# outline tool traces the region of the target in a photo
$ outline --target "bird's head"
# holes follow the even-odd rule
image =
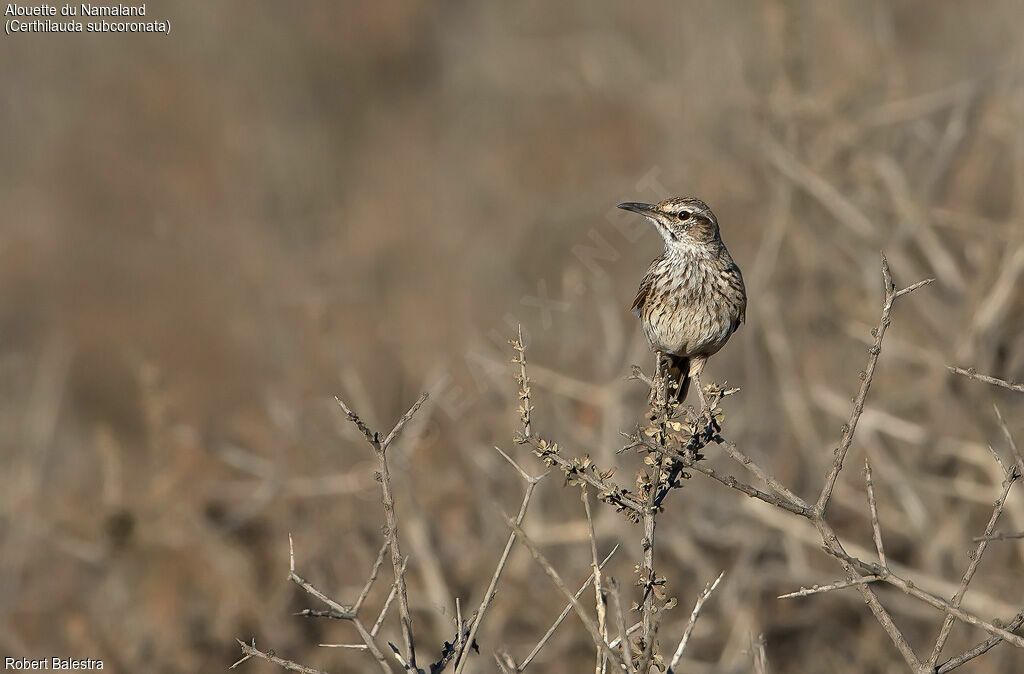
[[[703,201],[692,197],[673,197],[656,204],[636,202],[626,202],[618,204],[618,208],[638,213],[654,223],[669,249],[685,249],[704,246],[719,240],[719,226],[715,215]]]

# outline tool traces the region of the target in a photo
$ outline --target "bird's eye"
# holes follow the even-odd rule
[[[687,211],[683,210],[685,211],[681,211],[677,214],[680,220],[688,220],[691,216],[691,212]]]

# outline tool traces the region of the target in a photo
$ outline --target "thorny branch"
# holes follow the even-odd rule
[[[573,609],[573,603],[569,602],[547,631],[541,638],[521,664],[516,667],[515,671],[522,672],[528,666],[544,647],[564,620]],[[595,576],[592,572],[590,576],[573,596],[577,601],[581,597],[593,581]],[[602,570],[612,557],[617,551],[619,546],[617,544],[603,560],[599,566]],[[616,640],[609,643],[613,648],[617,646]]]
[[[865,480],[868,496],[868,506],[878,563],[863,561],[847,554],[826,516],[827,509],[848,455],[877,369],[884,335],[891,323],[891,313],[897,300],[932,282],[930,278],[897,290],[888,263],[883,254],[881,262],[884,295],[881,315],[877,327],[871,332],[874,339],[849,418],[819,493],[813,504],[807,503],[721,436],[717,424],[680,428],[662,424],[663,433],[638,432],[630,436],[630,443],[620,451],[640,448],[672,461],[674,471],[691,471],[702,474],[746,495],[809,520],[817,530],[825,551],[837,559],[848,577],[822,587],[803,588],[782,598],[799,597],[848,588],[856,589],[915,674],[935,674],[937,660],[956,621],[976,626],[994,635],[970,652],[975,657],[995,645],[994,638],[1024,647],[1024,639],[1007,629],[963,611],[960,605],[979,564],[988,541],[1016,536],[994,534],[994,527],[1012,484],[1021,477],[1024,465],[1012,439],[1002,426],[1016,458],[1014,467],[1006,472],[1003,489],[985,531],[971,557],[971,561],[952,600],[948,601],[920,590],[909,580],[896,575],[889,568],[883,544],[870,465],[865,463]],[[943,625],[927,660],[919,659],[888,611],[881,603],[871,585],[879,582],[890,585],[944,613]],[[711,443],[716,444],[767,487],[763,489],[702,465],[700,452]],[[956,372],[1015,390],[1017,385],[953,368]],[[966,653],[942,664],[942,671],[950,671],[969,659]],[[649,379],[633,373],[643,380],[653,389],[659,385],[658,374]]]
[[[871,467],[869,461],[865,458],[865,479],[867,498],[870,514],[873,534],[873,538],[880,563],[883,567],[887,567],[887,561],[883,546],[880,523],[877,510],[877,504],[874,491]]]
[[[647,474],[638,476],[637,485],[638,493],[646,496],[642,512],[643,538],[641,543],[643,555],[639,583],[643,591],[641,610],[643,648],[637,668],[638,672],[647,672],[653,652],[656,609],[655,603],[658,580],[654,567],[655,538],[657,517],[659,506],[658,495],[662,488],[663,457],[659,454],[649,454],[645,459]],[[649,432],[656,444],[664,447],[668,440],[670,407],[668,400],[668,378],[661,355],[658,353],[655,379],[657,386],[653,389],[652,422]],[[668,481],[675,481],[673,476]]]
[[[652,663],[664,668],[662,657],[657,648],[656,635],[663,612],[674,605],[675,599],[666,599],[665,580],[654,572],[655,532],[656,518],[669,491],[682,485],[678,480],[690,477],[684,470],[694,466],[701,457],[698,450],[717,436],[721,399],[736,391],[720,389],[711,391],[709,408],[698,417],[668,396],[670,377],[659,367],[652,378],[647,378],[638,368],[634,368],[634,377],[647,383],[651,391],[648,425],[630,435],[631,443],[621,451],[636,450],[643,460],[646,470],[638,474],[635,491],[623,489],[610,480],[613,470],[603,471],[595,466],[589,456],[570,458],[563,456],[557,444],[544,438],[534,430],[525,349],[520,335],[511,341],[515,355],[512,361],[518,368],[521,430],[516,435],[517,443],[530,445],[546,465],[560,468],[568,484],[583,487],[595,582],[596,622],[584,612],[576,594],[567,608],[576,610],[594,639],[597,650],[596,673],[604,672],[608,662],[616,663],[630,672],[647,672]],[[636,566],[642,598],[633,608],[641,613],[638,623],[627,630],[621,610],[618,584],[610,577],[606,582],[615,602],[618,637],[609,643],[607,603],[596,552],[596,539],[587,491],[590,486],[594,488],[598,499],[611,505],[633,522],[642,524],[641,560]],[[568,593],[540,552],[529,541],[523,540],[538,562],[564,593]],[[634,647],[628,636],[636,631],[641,633]],[[522,671],[532,658],[532,654],[516,671]],[[609,652],[620,652],[621,660],[610,657]]]
[[[959,608],[969,585],[975,574],[989,543],[986,537],[991,535],[1003,510],[1007,496],[1014,483],[1021,476],[1018,468],[1015,464],[1004,478],[1003,490],[996,502],[993,511],[981,540],[971,556],[971,560],[963,576],[959,587],[951,602],[954,607]],[[928,661],[929,666],[934,667],[947,640],[955,619],[953,613],[948,613],[944,621]]]
[[[520,367],[516,378],[519,388],[521,431],[516,433],[515,441],[520,444],[528,444],[532,446],[535,454],[549,467],[558,467],[565,475],[566,483],[576,485],[587,484],[595,489],[599,499],[612,505],[618,511],[626,511],[627,516],[634,521],[639,521],[645,505],[628,490],[618,486],[610,479],[615,470],[602,471],[595,466],[588,455],[581,458],[566,459],[562,455],[558,444],[539,437],[533,432],[531,415],[532,407],[525,349],[520,328],[518,338],[510,341],[516,354],[511,363]]]
[[[991,637],[983,641],[976,646],[955,657],[948,660],[936,669],[936,674],[944,674],[953,670],[982,655],[998,644],[1002,641],[1002,637]],[[1011,632],[1015,632],[1024,625],[1024,611],[1021,611],[1012,619],[1006,624],[1006,629]]]
[[[299,672],[303,674],[327,674],[321,670],[316,669],[299,664],[293,661],[278,657],[273,651],[263,651],[255,647],[255,642],[248,644],[242,640],[236,639],[242,650],[243,657],[231,665],[229,669],[234,669],[251,658],[255,657],[279,666],[287,671],[292,671]]]
[[[472,645],[480,625],[495,595],[500,578],[516,539],[516,533],[511,532],[497,566],[470,628],[465,644]],[[520,510],[515,521],[517,526],[521,526],[525,518],[529,504],[536,486],[548,473],[535,477],[528,474],[512,459],[499,449],[495,448],[520,474],[527,484]],[[461,645],[456,655],[456,674],[461,674],[468,661],[466,646]]]
[[[844,589],[855,585],[874,582],[882,579],[879,576],[873,575],[867,576],[860,576],[851,580],[844,580],[838,581],[825,585],[815,585],[809,588],[801,588],[797,591],[779,595],[777,599],[784,599],[809,596],[813,594],[823,593],[840,589]]]
[[[1015,466],[1006,472],[1002,491],[985,531],[971,557],[971,561],[952,600],[947,601],[917,588],[912,581],[896,575],[888,567],[882,541],[870,465],[865,463],[865,476],[873,537],[880,562],[870,563],[848,555],[824,515],[852,443],[878,363],[883,337],[891,322],[891,312],[895,301],[933,281],[928,279],[898,290],[893,283],[888,263],[883,254],[881,263],[884,289],[884,300],[879,324],[872,332],[875,339],[869,350],[868,363],[861,376],[862,382],[840,442],[834,453],[834,459],[817,499],[812,507],[804,509],[802,501],[775,481],[767,474],[728,445],[716,439],[733,457],[779,494],[779,498],[733,479],[711,474],[707,475],[739,491],[810,520],[818,531],[825,551],[837,559],[847,573],[847,579],[821,587],[803,588],[780,598],[798,597],[852,587],[860,593],[879,623],[903,656],[911,670],[917,674],[948,672],[990,649],[1001,639],[1024,648],[1024,638],[1013,633],[1024,621],[1012,621],[1006,629],[961,610],[960,605],[984,553],[987,542],[993,539],[994,528],[1012,484],[1020,477],[1024,464],[1018,454]],[[921,661],[869,585],[884,582],[945,613],[943,624],[927,661]],[[957,620],[983,629],[993,636],[967,652],[936,666],[953,624]],[[1014,390],[1024,390],[1024,387],[956,368],[950,368],[955,372]]]
[[[689,621],[675,652],[667,670],[668,674],[673,674],[684,652],[703,606],[710,596],[718,586],[724,576],[724,571],[712,582],[708,583],[696,601]]]
[[[608,642],[607,616],[606,612],[607,602],[597,550],[597,537],[595,531],[590,500],[586,487],[582,487],[581,494],[585,509],[592,559],[592,567],[594,579],[595,595],[595,602],[598,620],[598,625],[602,639]],[[595,674],[601,674],[606,670],[607,660],[599,650],[595,667]]]
[[[565,598],[569,601],[592,638],[596,646],[602,650],[609,660],[621,670],[626,672],[626,667],[619,653],[613,649],[602,636],[598,626],[585,610],[575,595],[570,591],[560,576],[533,541],[522,530],[513,518],[507,517],[506,519],[509,526],[520,538],[536,561],[542,568]]]
[[[294,547],[291,537],[289,535],[289,579],[307,593],[324,603],[331,609],[331,616],[351,621],[368,649],[384,672],[390,672],[390,669],[382,652],[373,635],[368,632],[357,614],[362,602],[363,595],[361,592],[360,599],[350,610],[329,597],[296,573]],[[375,563],[371,576],[366,585],[367,588],[372,584],[379,569],[379,564]],[[314,615],[313,613],[303,612],[307,615]],[[378,555],[378,560],[382,559]]]
[[[845,459],[853,440],[857,425],[861,417],[881,351],[882,339],[891,322],[890,316],[893,305],[896,299],[934,281],[934,279],[927,279],[898,291],[893,283],[887,259],[882,254],[882,272],[885,297],[880,322],[873,332],[875,339],[874,344],[870,347],[868,363],[864,370],[862,385],[854,401],[854,406],[848,423],[844,426],[842,439],[839,446],[836,450],[832,468],[826,477],[825,483],[815,504],[816,517],[823,517]]]
[[[348,648],[364,649],[372,655],[383,672],[390,673],[392,669],[376,639],[392,601],[397,597],[399,601],[403,637],[405,644],[404,654],[390,644],[396,658],[405,670],[421,672],[417,667],[412,629],[412,621],[405,578],[408,559],[402,557],[398,535],[398,525],[386,451],[392,445],[426,400],[427,395],[423,394],[399,420],[384,438],[370,427],[338,397],[336,401],[346,416],[362,434],[375,453],[379,464],[378,480],[381,484],[383,504],[387,528],[387,539],[377,555],[368,578],[354,604],[347,607],[325,594],[296,572],[294,545],[289,535],[289,579],[304,591],[327,606],[327,610],[305,609],[297,614],[304,617],[322,617],[352,622],[363,641],[363,645],[339,645]],[[359,615],[383,564],[386,552],[390,555],[395,581],[372,629],[367,629]],[[244,656],[235,666],[253,657],[261,658],[291,671],[320,674],[319,671],[279,657],[271,651],[261,651],[251,644],[240,641]],[[443,654],[439,663],[450,661],[450,654]],[[430,667],[432,672],[440,671],[442,664]]]
[[[1011,382],[990,376],[978,373],[972,368],[962,368],[948,365],[948,369],[952,372],[979,381],[1011,390],[1024,393],[1024,384]]]
[[[870,523],[878,561],[865,561],[847,553],[825,515],[854,439],[877,368],[883,341],[896,300],[932,282],[931,278],[897,290],[884,254],[881,261],[884,295],[881,314],[849,418],[814,503],[799,497],[721,435],[721,401],[737,390],[708,387],[709,405],[698,414],[667,397],[668,379],[659,367],[650,379],[635,367],[633,377],[646,383],[652,393],[647,426],[634,430],[622,451],[635,450],[647,467],[639,476],[634,490],[619,487],[611,478],[615,470],[600,470],[588,456],[567,458],[558,445],[536,434],[524,343],[521,330],[512,341],[518,373],[520,430],[514,440],[528,445],[546,465],[560,469],[567,484],[582,487],[591,547],[592,574],[574,594],[522,527],[534,489],[543,476],[531,476],[498,448],[527,484],[518,516],[506,519],[511,531],[478,609],[464,622],[460,603],[456,599],[457,637],[443,645],[440,659],[429,668],[435,674],[452,662],[458,674],[465,669],[470,648],[492,600],[515,541],[522,542],[568,602],[565,609],[521,665],[503,651],[494,656],[502,672],[523,672],[569,613],[575,611],[598,649],[594,674],[602,674],[610,664],[616,671],[646,673],[652,664],[665,667],[655,639],[662,614],[675,600],[665,601],[664,580],[654,575],[655,521],[670,491],[697,472],[743,494],[808,520],[816,527],[824,551],[837,560],[847,576],[827,585],[802,588],[779,598],[795,598],[850,588],[857,590],[914,674],[939,674],[952,671],[1005,641],[1024,649],[1024,637],[1015,633],[1024,626],[1024,610],[1005,624],[985,620],[960,608],[990,541],[1019,538],[1024,534],[1001,534],[995,528],[1011,488],[1024,474],[1024,462],[997,408],[996,414],[1015,459],[1008,465],[992,450],[1004,476],[1003,488],[953,597],[949,601],[918,588],[911,579],[898,575],[888,566],[870,463],[865,462],[865,482]],[[290,580],[327,606],[326,610],[305,609],[301,615],[352,621],[364,643],[338,645],[368,651],[385,673],[392,669],[376,639],[392,601],[399,599],[404,650],[389,644],[398,663],[407,671],[424,672],[417,667],[405,573],[407,559],[402,558],[386,452],[426,399],[422,396],[383,439],[340,400],[340,407],[372,447],[378,459],[388,537],[355,604],[347,607],[326,596],[295,572],[293,549],[290,553]],[[632,521],[643,525],[642,560],[637,566],[642,599],[635,607],[641,619],[627,629],[618,583],[600,571],[615,550],[598,564],[596,536],[586,489]],[[927,659],[919,658],[871,586],[879,583],[887,584],[943,613],[943,622]],[[394,583],[374,626],[367,631],[359,615],[388,552],[392,562]],[[979,628],[991,635],[975,646],[938,664],[950,632],[957,621]],[[702,451],[711,444],[719,447],[753,476],[752,485],[704,465]],[[722,579],[721,575],[701,593],[666,671],[675,671],[703,606]],[[288,670],[316,674],[321,672],[239,641],[244,656],[235,666],[255,656]],[[952,372],[1015,391],[1024,391],[1024,386],[955,367]],[[597,620],[585,610],[579,599],[594,580]],[[616,630],[618,637],[610,641],[610,627]]]
[[[336,397],[337,402],[347,416],[365,436],[374,451],[379,463],[379,472],[390,553],[398,597],[403,638],[405,647],[404,660],[413,671],[417,671],[415,648],[412,626],[412,617],[409,604],[400,544],[397,518],[389,468],[386,453],[390,446],[427,399],[425,392],[400,419],[382,442],[378,433],[372,431],[341,399]]]

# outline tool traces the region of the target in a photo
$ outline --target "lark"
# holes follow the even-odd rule
[[[702,408],[707,406],[699,378],[708,358],[717,353],[745,320],[746,294],[741,272],[722,241],[716,216],[704,202],[692,197],[676,197],[654,204],[627,202],[619,204],[619,208],[640,214],[653,223],[664,240],[665,252],[653,261],[642,280],[632,308],[657,359],[657,369],[667,366],[675,382],[677,399],[681,402],[685,399],[691,380],[695,380]]]

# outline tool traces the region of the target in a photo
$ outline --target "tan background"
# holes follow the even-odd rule
[[[748,323],[709,367],[710,376],[744,389],[727,404],[726,434],[803,496],[817,493],[855,389],[880,300],[879,249],[888,252],[898,283],[936,275],[940,282],[898,305],[862,428],[834,500],[833,518],[842,536],[870,545],[860,470],[865,452],[873,459],[890,557],[919,571],[921,585],[946,594],[989,514],[1000,481],[985,445],[1007,452],[991,407],[997,402],[1024,443],[1023,398],[948,375],[946,363],[1024,380],[1024,295],[1022,9],[1015,2],[511,3],[354,2],[152,3],[147,13],[172,20],[172,35],[21,35],[0,37],[0,634],[2,655],[98,657],[120,672],[220,672],[237,657],[236,636],[330,671],[363,671],[367,656],[315,647],[355,639],[348,625],[293,618],[309,602],[287,583],[287,533],[292,532],[303,573],[345,601],[353,600],[382,535],[370,454],[333,405],[338,393],[382,431],[426,388],[435,396],[396,452],[395,465],[423,661],[450,635],[451,601],[476,605],[506,535],[494,503],[517,508],[520,484],[490,447],[498,444],[538,469],[513,443],[514,387],[503,344],[520,321],[529,338],[539,430],[606,466],[641,412],[644,394],[623,376],[650,357],[628,305],[659,240],[613,204],[694,193],[712,205],[749,286]],[[722,568],[728,574],[695,634],[685,672],[750,672],[750,639],[763,632],[774,672],[902,672],[903,662],[854,592],[780,603],[776,594],[836,577],[836,569],[797,522],[696,478],[669,499],[660,563],[682,605],[662,629],[673,643],[697,591]],[[491,669],[490,652],[505,645],[521,659],[561,608],[551,586],[521,549],[480,635],[480,671]],[[588,557],[578,496],[553,477],[543,484],[527,526],[568,579],[584,578]],[[1024,543],[998,543],[987,555],[968,599],[973,611],[1004,620],[1023,606]],[[542,656],[538,671],[590,671],[586,632],[570,619]],[[598,522],[602,548],[623,542],[611,572],[629,585],[639,532],[604,510]],[[926,652],[940,622],[934,611],[881,591],[914,645]],[[1003,645],[964,671],[1004,672],[1024,670],[1024,655]],[[1024,497],[1010,501],[1001,530],[1024,530]],[[957,626],[949,653],[984,637]],[[712,453],[710,464],[735,472],[725,457]],[[628,484],[636,466],[624,462],[618,474]]]

